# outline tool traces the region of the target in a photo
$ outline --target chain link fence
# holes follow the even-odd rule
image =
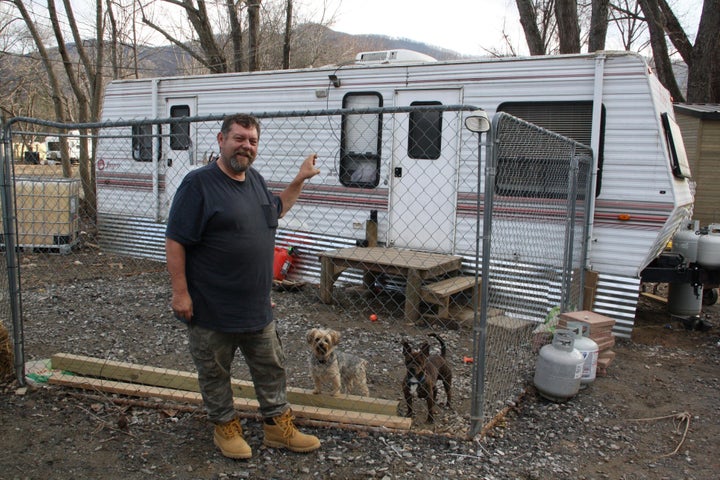
[[[473,436],[492,425],[530,386],[539,341],[538,330],[552,311],[581,309],[591,151],[578,144],[506,114],[497,114],[487,135],[470,132],[463,123],[474,107],[425,105],[395,108],[361,108],[308,112],[256,112],[262,127],[258,157],[253,166],[264,176],[270,189],[278,194],[294,177],[305,155],[316,152],[321,173],[306,183],[301,197],[277,228],[272,300],[287,359],[289,398],[299,418],[363,428],[424,429],[455,436]],[[35,119],[13,119],[5,129],[3,210],[5,259],[8,273],[0,308],[8,308],[18,377],[123,395],[159,398],[169,401],[201,403],[183,325],[171,316],[169,280],[164,266],[164,228],[174,192],[187,172],[217,160],[221,116],[181,117],[155,120],[131,120],[82,125],[60,125]],[[313,393],[314,383],[308,367],[308,333],[313,328],[333,329],[340,334],[339,349],[365,357],[370,395]],[[448,395],[440,385],[434,425],[427,424],[425,401],[415,399],[414,418],[405,418],[403,340],[416,348],[426,342],[439,354],[442,342],[453,373],[451,408],[442,408]],[[76,165],[67,146],[58,159],[39,159],[31,165],[13,156],[10,144],[22,142],[26,131],[83,142]],[[237,408],[251,413],[256,406],[249,373],[239,358],[233,371]]]

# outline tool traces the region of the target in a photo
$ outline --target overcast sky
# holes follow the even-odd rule
[[[337,31],[353,34],[378,34],[409,39],[449,49],[463,54],[476,55],[487,55],[487,50],[508,52],[503,34],[508,36],[515,53],[526,54],[527,48],[518,17],[515,0],[413,0],[295,0],[300,8],[320,12],[323,4],[327,4],[329,13],[336,12],[336,22],[330,27]],[[670,0],[677,15],[681,17],[687,32],[695,33],[703,0]],[[615,45],[607,48],[620,48]]]

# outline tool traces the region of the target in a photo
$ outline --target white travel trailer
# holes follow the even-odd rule
[[[45,138],[45,147],[46,153],[45,157],[48,164],[58,164],[61,160],[61,149],[60,138],[56,136],[49,136]],[[71,163],[78,163],[80,156],[80,142],[79,131],[74,130],[69,132],[70,135],[67,137],[68,151]]]
[[[107,86],[102,120],[109,121],[211,116],[240,112],[294,112],[420,105],[469,105],[484,109],[490,117],[501,110],[592,147],[595,166],[588,267],[600,275],[594,310],[615,317],[618,335],[629,335],[638,298],[641,272],[661,253],[681,223],[691,217],[693,199],[684,148],[674,120],[672,100],[642,56],[625,52],[603,52],[563,56],[437,61],[405,51],[359,53],[355,64],[307,69],[115,81]],[[306,147],[318,150],[323,185],[306,189],[283,232],[297,230],[325,249],[355,243],[358,225],[366,220],[370,210],[377,211],[379,240],[386,245],[414,248],[413,238],[432,239],[434,231],[458,230],[479,193],[465,184],[464,143],[443,137],[441,160],[403,184],[397,173],[411,168],[407,127],[391,123],[359,134],[353,140],[367,143],[367,157],[345,158],[346,142],[353,142],[352,125],[329,121],[313,123],[310,131],[285,132],[286,146],[268,145],[278,137],[263,130],[259,168],[272,188],[280,188],[292,178],[305,151],[304,137],[312,136]],[[174,191],[185,174],[216,156],[216,121],[208,132],[199,124],[187,122],[157,130],[149,124],[114,128],[127,139],[110,134],[99,142],[97,156],[98,222],[107,249],[163,260],[164,223]],[[432,225],[413,212],[418,194],[449,199],[438,212],[428,212]],[[342,162],[351,162],[353,171],[366,162],[374,168],[368,180],[350,180],[348,166]],[[333,217],[333,236],[312,236],[313,225]],[[432,250],[456,253],[465,250],[451,240],[433,246]],[[264,158],[262,152],[272,150],[287,152]],[[313,204],[313,218],[304,215],[306,205]],[[307,274],[317,274],[317,267],[307,266]],[[432,180],[446,174],[446,183]]]

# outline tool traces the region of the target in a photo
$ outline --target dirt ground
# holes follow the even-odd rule
[[[501,479],[716,479],[720,459],[720,305],[703,307],[703,325],[685,325],[668,315],[664,302],[641,296],[632,340],[619,339],[613,349],[618,355],[606,374],[566,403],[552,403],[536,395],[532,389],[487,436],[466,441],[451,433],[455,416],[443,409],[438,423],[449,422],[444,428],[419,428],[408,434],[300,422],[303,428],[319,436],[324,447],[306,456],[263,448],[261,427],[255,416],[244,417],[247,438],[256,453],[249,461],[232,461],[221,456],[212,444],[211,433],[202,411],[195,406],[156,401],[138,402],[112,395],[32,383],[22,388],[13,380],[0,385],[0,479],[81,479],[106,478],[131,479],[213,479],[236,478],[299,479],[329,478],[428,479],[464,478]],[[26,351],[31,358],[41,358],[64,351],[182,369],[190,367],[181,327],[166,318],[169,293],[163,266],[151,262],[128,265],[88,255],[27,257],[23,259]],[[376,346],[365,349],[377,369],[370,389],[395,388],[399,368],[382,341],[394,335],[377,327],[346,324],[345,328]],[[304,302],[291,292],[277,292],[273,297],[285,321],[286,336],[294,337],[315,321],[297,314]],[[452,348],[463,346],[463,332],[447,334]],[[294,383],[310,382],[305,371],[289,372]],[[115,303],[124,320],[106,314]],[[458,385],[459,405],[466,405],[462,385]],[[289,338],[285,349],[301,348]],[[79,297],[97,302],[77,302]],[[663,297],[663,285],[655,291]]]

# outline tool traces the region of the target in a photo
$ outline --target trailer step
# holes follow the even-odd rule
[[[457,276],[448,278],[435,282],[423,285],[421,291],[421,299],[427,303],[439,305],[438,317],[442,318],[449,318],[450,300],[452,296],[473,289],[476,284],[480,285],[481,279],[469,276]]]

